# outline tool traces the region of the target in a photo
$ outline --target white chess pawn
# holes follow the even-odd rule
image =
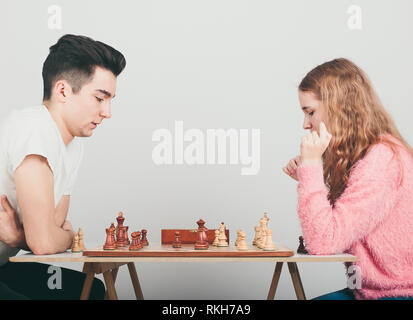
[[[248,246],[245,240],[246,239],[246,235],[245,232],[241,231],[240,233],[240,237],[237,247],[237,249],[241,251],[245,251],[248,250]]]
[[[215,230],[215,238],[212,244],[212,246],[218,246],[219,240],[219,235],[220,231],[219,230]]]
[[[266,240],[265,244],[263,248],[264,251],[274,251],[275,249],[275,245],[272,239],[272,234],[273,230],[271,229],[267,229],[266,232]]]

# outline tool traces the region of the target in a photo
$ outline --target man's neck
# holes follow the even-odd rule
[[[53,103],[49,101],[43,101],[43,105],[45,105],[49,112],[51,116],[55,122],[62,137],[63,141],[66,147],[71,141],[72,141],[74,137],[70,132],[67,127],[60,112],[62,106]]]

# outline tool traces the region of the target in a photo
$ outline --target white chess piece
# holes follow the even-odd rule
[[[237,246],[240,240],[240,235],[242,231],[243,230],[239,229],[237,231],[237,238],[235,242],[235,246]]]
[[[241,251],[245,251],[248,250],[248,246],[246,240],[245,242],[246,236],[245,232],[241,231],[240,232],[240,237],[237,247],[237,249]]]
[[[219,234],[218,241],[219,239],[218,246],[219,247],[227,247],[228,245],[227,238],[225,232],[225,224],[222,222],[219,229]]]
[[[274,251],[275,249],[275,245],[272,239],[272,229],[267,229],[266,232],[266,240],[265,244],[263,248],[266,251]]]
[[[261,218],[260,221],[260,237],[257,241],[257,247],[262,249],[264,247],[266,240],[266,231],[267,227],[266,225],[267,221],[265,218]]]
[[[219,235],[220,231],[219,230],[215,230],[215,238],[212,244],[212,246],[218,246],[219,240]]]

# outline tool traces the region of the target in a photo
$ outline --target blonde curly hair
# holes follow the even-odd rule
[[[401,136],[392,119],[383,106],[366,74],[359,67],[349,60],[343,58],[339,58],[320,65],[313,69],[304,77],[299,86],[300,91],[314,93],[324,106],[326,114],[327,128],[332,135],[329,146],[323,156],[324,181],[329,189],[329,200],[332,206],[344,191],[351,171],[354,165],[365,156],[371,146],[380,142],[386,143],[398,158],[397,142],[389,139],[388,135],[393,136],[413,155],[413,150]]]

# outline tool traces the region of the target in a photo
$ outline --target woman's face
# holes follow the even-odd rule
[[[323,121],[327,127],[326,118],[324,107],[321,101],[317,99],[316,95],[312,92],[308,91],[303,91],[299,90],[299,98],[300,104],[305,116],[304,119],[303,128],[306,130],[310,130],[311,132],[315,131],[320,135],[319,128],[320,122]]]

